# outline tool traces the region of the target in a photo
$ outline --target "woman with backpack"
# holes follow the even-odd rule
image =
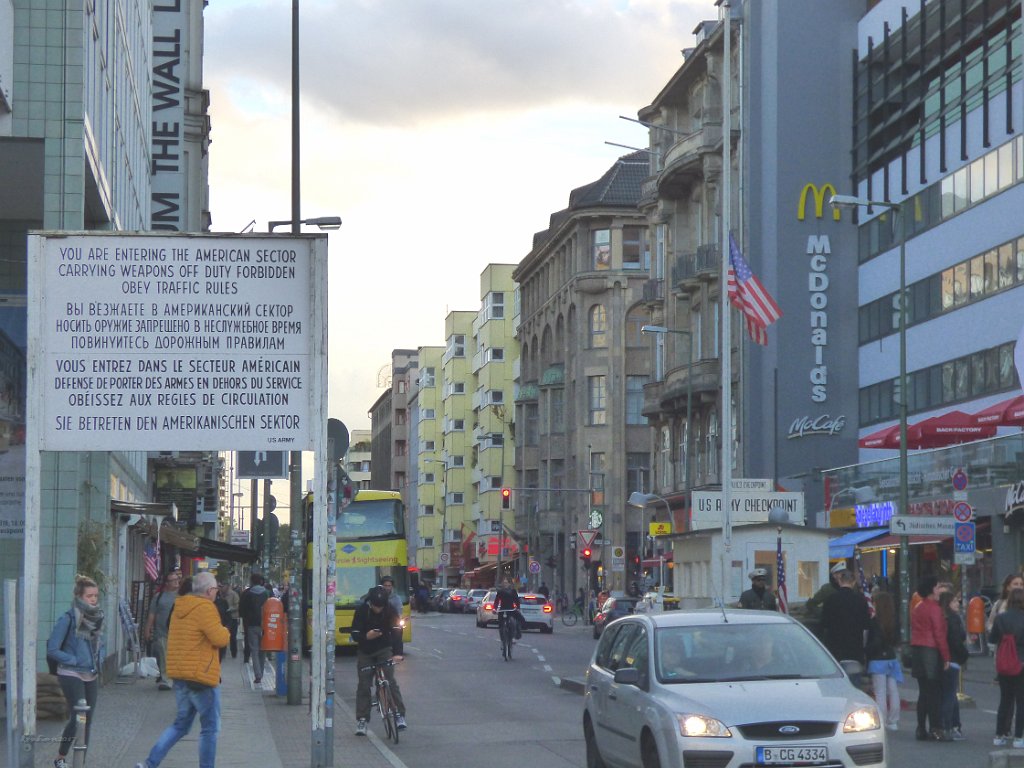
[[[99,670],[103,654],[102,626],[104,613],[99,607],[99,590],[96,582],[86,576],[78,575],[75,580],[74,597],[71,606],[56,622],[47,643],[47,659],[56,665],[56,675],[66,701],[68,721],[63,730],[57,757],[53,762],[55,768],[69,768],[66,757],[76,737],[77,717],[74,707],[80,699],[84,699],[89,708],[86,719],[84,739],[87,745],[92,720],[95,713],[99,683]]]
[[[993,746],[1006,746],[1010,739],[1010,727],[1013,720],[1014,729],[1013,746],[1017,748],[1024,748],[1024,672],[1018,670],[1017,674],[1011,674],[1000,669],[1003,663],[1004,649],[999,645],[1004,637],[1012,637],[1015,642],[1010,644],[1011,649],[1015,648],[1018,660],[1024,658],[1024,589],[1016,588],[1010,590],[1006,603],[1006,609],[995,618],[989,637],[989,642],[997,648],[996,659],[1000,696],[997,712],[996,736],[993,740]]]

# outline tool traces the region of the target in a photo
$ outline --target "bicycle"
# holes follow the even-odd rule
[[[582,616],[582,609],[578,604],[574,604],[571,608],[562,612],[561,617],[563,625],[570,627],[575,625]]]
[[[515,636],[515,629],[512,623],[514,617],[510,615],[514,613],[516,609],[502,609],[497,611],[498,615],[498,621],[499,637],[501,642],[503,659],[507,661],[511,660],[512,654],[513,640]]]
[[[374,692],[375,704],[379,711],[384,722],[386,738],[392,739],[395,744],[399,743],[400,733],[397,719],[399,715],[391,693],[390,683],[384,671],[385,667],[394,667],[396,663],[393,658],[360,668],[360,671],[374,670]]]

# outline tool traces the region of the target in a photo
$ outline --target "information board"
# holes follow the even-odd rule
[[[322,236],[210,235],[95,232],[30,235],[31,273],[38,285],[30,285],[30,327],[37,335],[37,380],[43,392],[39,447],[44,450],[142,450],[313,449],[313,432],[326,321],[322,308],[326,273],[326,237]]]

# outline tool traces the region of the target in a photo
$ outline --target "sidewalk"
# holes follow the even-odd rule
[[[307,681],[303,704],[288,706],[286,698],[274,695],[275,676],[269,662],[258,691],[252,683],[251,666],[229,656],[224,660],[221,690],[221,728],[218,740],[217,768],[240,768],[257,765],[263,768],[306,768],[310,767],[311,731]],[[152,678],[128,679],[108,683],[101,687],[87,755],[87,765],[105,768],[130,768],[143,761],[163,730],[173,721],[176,712],[174,691],[159,691]],[[354,715],[344,702],[336,700],[334,746],[335,759],[344,754],[345,765],[354,768],[393,768],[393,764],[377,747],[377,738],[356,737],[353,732]],[[39,720],[34,768],[51,768],[64,721]],[[197,764],[199,724],[197,717],[190,733],[175,746],[160,768],[193,768]],[[5,755],[4,734],[0,730],[0,755]]]

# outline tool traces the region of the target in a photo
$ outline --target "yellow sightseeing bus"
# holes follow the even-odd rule
[[[335,623],[335,642],[337,647],[352,646],[350,635],[354,611],[370,588],[381,583],[384,576],[392,576],[395,590],[402,600],[403,641],[411,641],[410,598],[404,507],[400,493],[391,491],[358,490],[350,504],[339,512],[337,527]],[[308,646],[312,631],[312,611],[310,597],[312,593],[312,573],[310,566],[313,554],[312,531],[313,497],[311,493],[304,497],[306,540],[306,561],[303,573],[303,588],[306,601],[306,637]]]

